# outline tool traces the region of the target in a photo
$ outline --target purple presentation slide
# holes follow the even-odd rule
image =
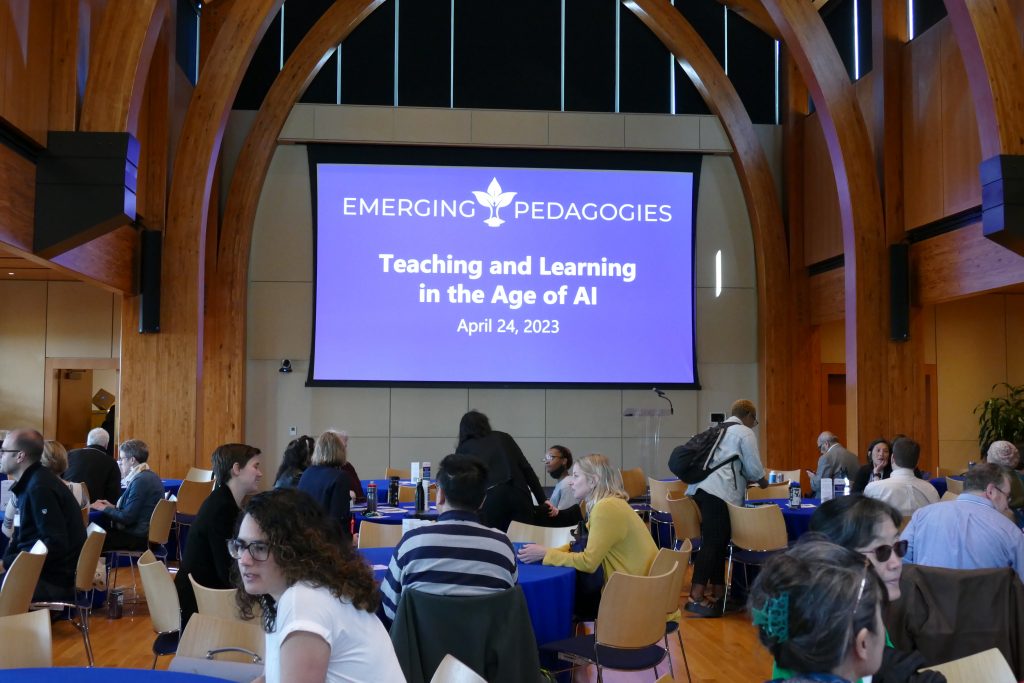
[[[349,164],[316,164],[317,204],[316,287],[313,382],[605,384],[684,384],[694,382],[693,319],[693,174],[684,172]]]

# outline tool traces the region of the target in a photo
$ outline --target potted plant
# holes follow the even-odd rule
[[[1014,386],[1004,382],[992,386],[993,393],[1000,387],[1005,392],[1005,396],[994,396],[984,401],[972,411],[979,416],[979,443],[983,456],[991,442],[1005,440],[1015,444],[1024,441],[1024,385]]]

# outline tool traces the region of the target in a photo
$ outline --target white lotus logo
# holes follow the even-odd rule
[[[488,226],[496,228],[506,222],[498,216],[498,210],[509,205],[517,193],[515,192],[503,192],[495,177],[493,178],[486,191],[472,191],[480,205],[490,209],[490,217],[484,221]]]

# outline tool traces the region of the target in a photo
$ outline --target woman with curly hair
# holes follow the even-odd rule
[[[309,495],[295,489],[282,488],[256,495],[246,506],[235,538],[228,540],[228,551],[238,564],[236,599],[243,617],[252,618],[254,604],[260,603],[266,637],[265,678],[266,683],[350,682],[405,682],[388,634],[375,614],[380,598],[371,570],[339,534],[336,525]]]

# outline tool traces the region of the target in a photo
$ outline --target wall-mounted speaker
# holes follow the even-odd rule
[[[909,244],[894,244],[889,246],[890,274],[890,337],[892,341],[907,341],[909,337],[910,311],[910,285]]]
[[[139,333],[156,333],[160,331],[160,299],[162,244],[162,232],[153,230],[142,230],[140,234],[141,239]]]

